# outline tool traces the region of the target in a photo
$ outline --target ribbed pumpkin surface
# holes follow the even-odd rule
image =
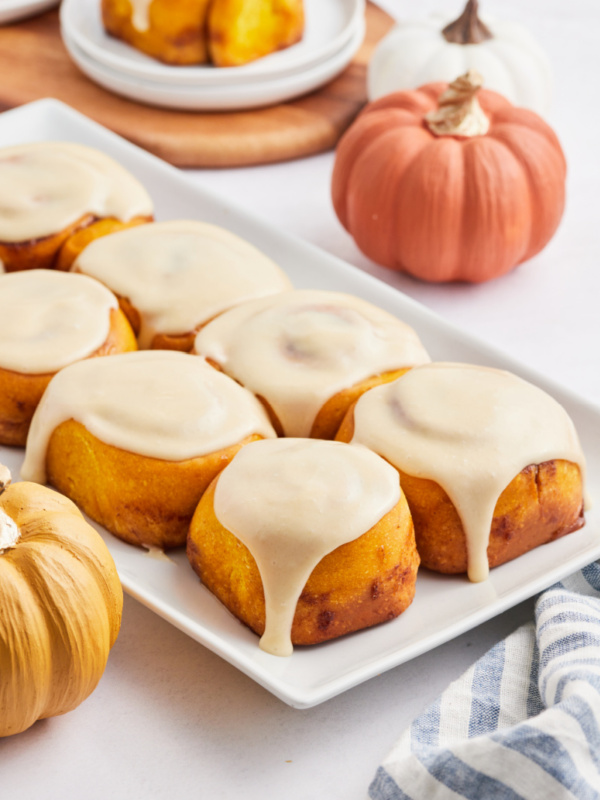
[[[75,708],[93,691],[104,671],[110,649],[115,642],[120,627],[123,599],[122,590],[113,561],[101,537],[89,526],[73,503],[50,489],[29,483],[18,483],[8,487],[0,497],[0,509],[16,522],[21,534],[16,546],[0,554],[0,737],[24,731],[39,719],[65,713]]]
[[[369,104],[341,140],[337,151],[332,183],[332,197],[337,216],[365,254],[379,264],[434,282],[457,280],[481,282],[500,275],[539,252],[554,234],[564,210],[566,162],[555,132],[535,112],[515,107],[496,92],[481,90],[477,97],[491,124],[487,134],[470,138],[432,134],[423,119],[427,113],[437,108],[437,100],[448,84],[432,83],[413,91],[401,91]]]

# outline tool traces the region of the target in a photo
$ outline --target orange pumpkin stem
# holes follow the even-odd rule
[[[442,34],[448,42],[464,45],[469,44],[477,44],[493,38],[491,31],[478,17],[478,0],[468,0],[468,1],[461,15],[454,21],[448,25],[442,30]]]
[[[489,119],[483,111],[476,96],[483,83],[483,77],[474,70],[470,70],[466,74],[453,81],[448,88],[438,99],[438,109],[428,113],[425,117],[426,124],[433,133],[440,136],[447,135],[466,137],[485,135],[489,129]]]

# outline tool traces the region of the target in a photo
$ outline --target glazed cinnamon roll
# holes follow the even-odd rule
[[[196,0],[102,0],[102,15],[104,27],[109,34],[126,42],[142,52],[167,64],[178,66],[210,63],[221,67],[242,65],[294,44],[302,38],[304,27],[304,0]]]
[[[207,321],[226,310],[245,301],[291,289],[290,280],[274,262],[246,241],[221,227],[198,221],[168,221],[123,231],[97,240],[83,250],[72,266],[72,270],[96,278],[117,294],[143,348],[190,350],[197,332]]]
[[[427,362],[429,358],[413,329],[391,315],[359,298],[337,292],[298,290],[248,303],[231,310],[206,325],[196,338],[195,351],[256,394],[266,404],[278,435],[321,438],[333,438],[348,407],[365,391],[374,386],[394,379],[415,365]]]
[[[134,335],[113,294],[98,282],[81,275],[72,275],[44,270],[29,271],[0,275],[0,444],[21,446],[25,444],[32,416],[51,378],[61,369],[79,360],[111,355],[137,349]]]
[[[0,149],[0,269],[5,272],[29,269],[54,267],[58,252],[75,232],[102,219],[112,219],[116,226],[135,221],[142,222],[152,218],[152,203],[146,191],[138,181],[118,163],[99,151],[79,144],[59,142],[37,142]]]
[[[423,566],[442,573],[467,573],[471,581],[485,580],[489,570],[541,545],[580,528],[583,524],[585,461],[574,425],[564,409],[544,391],[508,372],[462,364],[435,363],[414,369],[393,383],[378,387],[362,396],[348,413],[338,433],[339,440],[364,445],[383,456],[398,469],[415,525],[417,544]]]
[[[165,548],[184,545],[190,520],[204,489],[242,446],[253,440],[275,436],[263,407],[250,393],[197,357],[173,351],[143,351],[90,361],[81,361],[62,370],[51,380],[32,420],[22,472],[23,479],[52,485],[75,502],[84,512],[125,541],[142,546]]]
[[[238,453],[204,494],[191,523],[187,548],[188,558],[204,584],[240,619],[261,637],[260,647],[275,655],[289,655],[294,644],[316,644],[396,617],[409,606],[414,596],[418,560],[411,519],[395,469],[370,451],[335,442],[300,439],[279,439],[252,443]]]
[[[208,53],[206,33],[207,13],[211,0],[102,0],[101,6],[103,23],[107,32],[116,38],[120,39],[142,52],[165,63],[177,66],[200,64],[208,62]]]

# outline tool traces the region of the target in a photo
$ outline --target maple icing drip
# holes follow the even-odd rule
[[[289,656],[292,651],[290,634],[297,602],[310,575],[321,559],[341,545],[354,540],[369,530],[398,503],[400,496],[398,473],[382,459],[365,448],[327,441],[289,438],[254,442],[241,449],[218,479],[214,500],[215,515],[221,524],[247,546],[256,561],[264,588],[266,608],[266,628],[260,642],[261,648],[274,655]]]
[[[134,28],[141,32],[145,32],[149,30],[150,26],[149,10],[152,0],[129,0],[132,9],[131,18],[131,22]]]
[[[467,540],[468,574],[472,581],[485,581],[489,572],[487,549],[495,506],[501,493],[525,467],[560,458],[578,464],[585,479],[585,461],[573,423],[560,404],[540,389],[510,373],[490,368],[448,363],[436,363],[415,368],[394,382],[373,389],[361,397],[355,406],[353,443],[362,444],[378,453],[404,473],[434,481],[444,489],[460,516]]]

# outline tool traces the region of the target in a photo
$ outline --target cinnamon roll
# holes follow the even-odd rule
[[[383,456],[398,469],[413,519],[422,565],[438,572],[454,574],[467,572],[471,581],[485,580],[489,570],[541,545],[580,528],[584,523],[585,459],[573,424],[563,407],[540,389],[510,373],[494,369],[463,364],[437,363],[416,368],[391,384],[375,388],[361,397],[348,413],[338,433],[338,440],[364,445]]]
[[[413,329],[391,315],[359,298],[337,292],[298,290],[247,303],[223,314],[204,327],[195,340],[194,350],[254,393],[264,402],[279,435],[333,439],[348,407],[365,391],[374,386],[394,379],[415,365],[427,362],[429,358]]]
[[[137,349],[134,335],[113,294],[98,282],[81,275],[72,275],[44,270],[29,271],[0,275],[0,444],[21,446],[25,444],[32,416],[50,380],[61,369],[79,360],[111,355]]]
[[[167,548],[184,544],[190,519],[205,488],[242,446],[256,439],[275,436],[263,407],[251,394],[195,356],[172,351],[143,351],[99,359],[92,365],[83,361],[65,368],[52,379],[34,415],[28,438],[22,478],[52,485],[75,502],[88,515],[127,542],[141,546]]]
[[[118,163],[100,151],[79,144],[60,142],[36,142],[0,149],[0,271],[9,272],[20,270],[53,267],[58,253],[70,236],[80,229],[102,219],[113,219],[116,224],[152,219],[152,203],[146,191],[134,177]]]
[[[141,348],[173,349],[189,351],[199,328],[223,311],[248,300],[288,290],[291,286],[289,279],[274,262],[246,241],[221,227],[198,221],[169,221],[130,229],[96,240],[84,249],[72,265],[72,270],[94,277],[115,292],[138,337]]]
[[[322,642],[396,617],[409,606],[414,596],[418,560],[411,518],[394,468],[368,450],[334,442],[299,439],[279,439],[254,442],[239,452],[205,492],[191,523],[187,547],[188,559],[206,587],[233,613],[261,637],[260,647],[273,655],[289,656],[293,645]]]

